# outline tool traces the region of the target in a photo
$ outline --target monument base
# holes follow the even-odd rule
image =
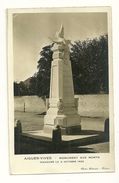
[[[61,133],[62,135],[65,134],[73,135],[80,134],[81,128],[81,120],[79,115],[78,114],[75,114],[71,115],[55,115],[57,116],[53,115],[55,116],[51,115],[46,115],[44,119],[44,132],[47,133],[52,133],[52,132],[55,126],[56,127],[58,125],[59,125],[61,129]]]
[[[81,131],[81,125],[76,125],[78,126],[63,127],[59,127],[61,128],[61,134],[64,135],[79,135]],[[52,133],[54,128],[54,126],[50,125],[45,125],[44,128],[43,132],[44,131],[46,133]]]

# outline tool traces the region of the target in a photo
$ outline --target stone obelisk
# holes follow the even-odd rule
[[[80,117],[78,113],[75,105],[74,94],[73,84],[72,73],[70,58],[69,53],[69,46],[68,46],[70,42],[69,40],[65,40],[64,35],[64,30],[63,26],[61,26],[60,31],[56,33],[56,35],[53,41],[54,42],[53,49],[53,59],[51,67],[51,74],[50,87],[49,108],[44,118],[44,131],[48,133],[51,133],[53,129],[56,125],[59,125],[63,134],[73,134],[81,131]]]

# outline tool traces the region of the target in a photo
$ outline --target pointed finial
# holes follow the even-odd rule
[[[59,38],[64,38],[64,28],[62,24],[61,25],[59,32],[56,33],[56,37]]]

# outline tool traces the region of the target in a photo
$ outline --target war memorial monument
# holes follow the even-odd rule
[[[54,43],[53,48],[53,59],[51,67],[50,87],[49,108],[45,117],[44,118],[44,132],[51,133],[54,127],[58,125],[60,126],[62,134],[71,134],[75,133],[80,132],[81,128],[81,124],[80,123],[81,121],[75,105],[74,95],[74,91],[72,73],[71,64],[69,54],[69,45],[70,41],[69,40],[65,40],[64,35],[64,27],[61,25],[59,32],[57,32],[55,37],[53,40]]]

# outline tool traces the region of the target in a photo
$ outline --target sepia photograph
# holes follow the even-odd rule
[[[111,7],[93,7],[91,8],[62,8],[28,9],[9,9],[7,13],[8,15],[8,65],[9,77],[8,81],[9,89],[9,120],[10,156],[11,168],[13,173],[47,173],[80,172],[91,172],[95,171],[99,172],[114,171],[114,134],[113,127],[114,123],[113,116],[113,80],[112,70],[113,66],[112,61],[111,22]],[[26,168],[22,168],[22,163],[24,163]],[[60,165],[65,166],[62,171]],[[28,167],[32,161],[31,168]]]

